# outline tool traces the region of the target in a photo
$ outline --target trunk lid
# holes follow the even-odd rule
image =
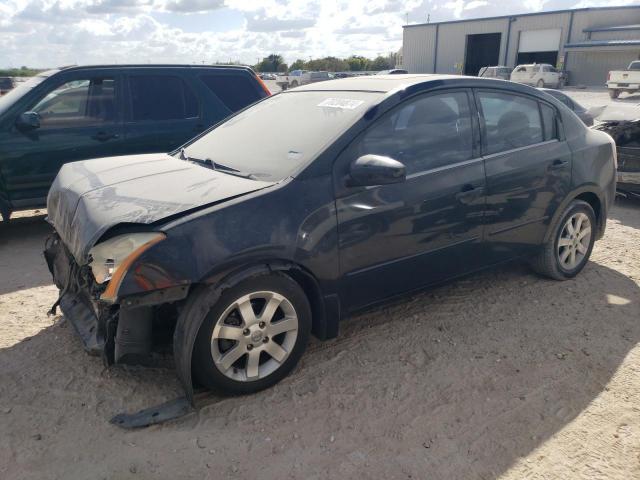
[[[47,220],[56,230],[64,243],[80,265],[86,263],[89,251],[106,231],[119,224],[150,224],[180,213],[202,208],[265,188],[276,183],[246,179],[223,173],[164,154],[149,154],[104,158],[70,163],[63,166],[50,189],[47,202],[48,215]]]

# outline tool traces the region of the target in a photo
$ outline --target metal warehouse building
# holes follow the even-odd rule
[[[631,60],[640,59],[640,6],[587,8],[435,23],[408,25],[403,30],[402,66],[412,73],[444,73],[476,75],[483,66],[504,65],[511,67],[524,63],[549,63],[569,72],[569,83],[573,85],[604,85],[609,70],[625,68]]]

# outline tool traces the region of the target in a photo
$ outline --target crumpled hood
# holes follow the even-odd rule
[[[89,251],[105,232],[112,227],[122,223],[149,224],[179,213],[203,207],[267,187],[275,183],[246,179],[223,173],[164,154],[148,154],[104,158],[70,163],[63,166],[50,189],[47,201],[48,219],[79,264],[86,263]]]

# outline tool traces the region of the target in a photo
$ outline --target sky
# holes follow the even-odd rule
[[[353,54],[371,57],[397,51],[402,45],[402,27],[408,20],[410,24],[451,20],[584,7],[640,4],[639,0],[493,0],[55,0],[0,0],[0,67],[27,66],[41,68],[75,64],[118,63],[191,63],[236,62],[254,64],[270,53],[280,53],[289,63],[298,58],[306,59],[328,56],[346,57]]]

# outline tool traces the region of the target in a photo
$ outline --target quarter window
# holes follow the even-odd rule
[[[130,77],[129,83],[131,94],[132,121],[156,121],[185,119],[197,117],[199,108],[197,99],[191,89],[180,77],[168,75],[142,75]]]
[[[519,96],[493,92],[479,92],[478,96],[484,120],[485,132],[484,144],[486,153],[491,154],[535,144],[543,141],[543,130],[537,101]]]
[[[471,118],[467,94],[463,92],[448,92],[441,94],[425,96],[405,103],[383,117],[362,136],[356,145],[356,155],[374,154],[390,157],[404,163],[408,174],[424,171],[471,159],[473,152]]]
[[[557,129],[557,121],[555,111],[553,108],[548,105],[540,103],[544,128],[544,140],[550,140],[558,138]]]
[[[40,115],[41,128],[51,128],[96,125],[113,122],[116,116],[116,84],[114,78],[93,78],[88,79],[69,81],[51,91],[35,105],[29,109]]]

